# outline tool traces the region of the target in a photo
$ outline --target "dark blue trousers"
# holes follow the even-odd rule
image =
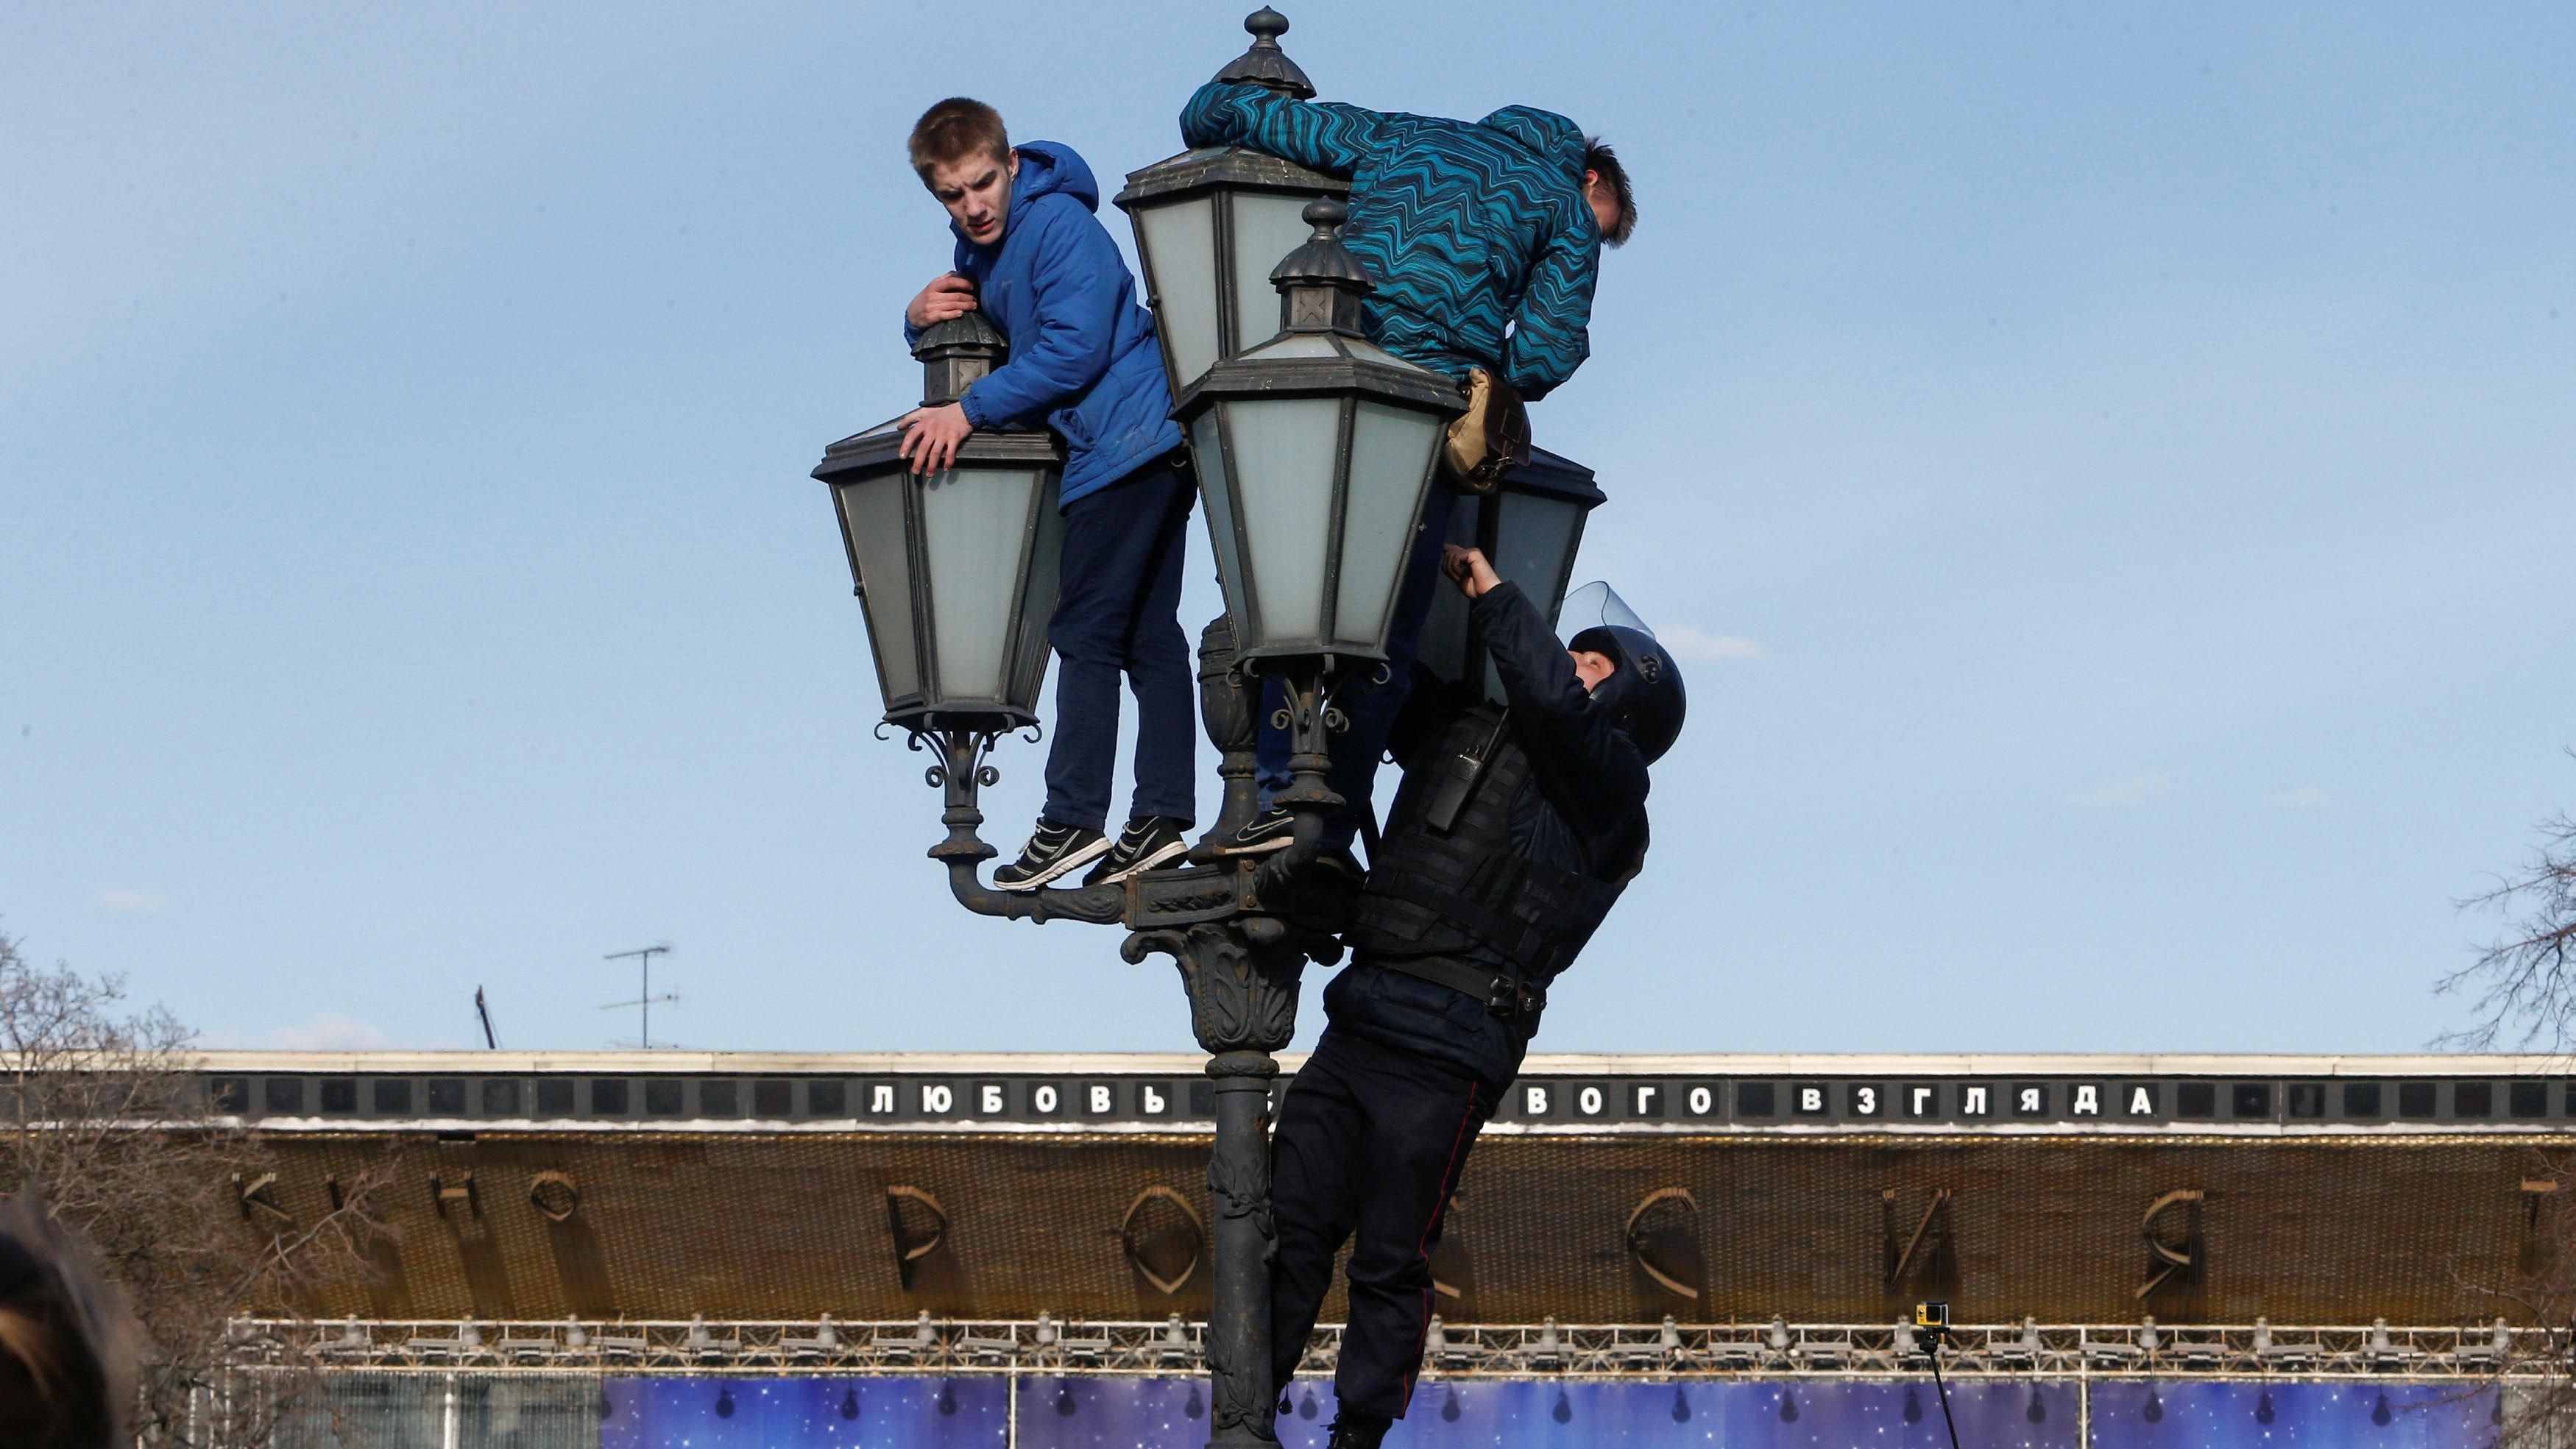
[[[1355,1238],[1347,1261],[1348,1315],[1336,1376],[1338,1408],[1343,1417],[1386,1420],[1403,1417],[1415,1382],[1435,1299],[1430,1260],[1471,1148],[1496,1104],[1489,1088],[1451,1064],[1351,1036],[1330,1025],[1283,1097],[1272,1141],[1272,1199],[1277,1235],[1272,1271],[1272,1351],[1275,1382],[1285,1391],[1329,1289],[1338,1249]]]
[[[1442,578],[1442,554],[1458,492],[1444,473],[1434,479],[1394,609],[1387,646],[1389,678],[1381,684],[1358,680],[1337,698],[1349,727],[1332,737],[1327,785],[1343,798],[1344,807],[1329,821],[1325,839],[1329,846],[1348,846],[1364,813],[1373,811],[1373,784],[1390,732],[1410,690],[1418,638]],[[1257,778],[1265,800],[1294,782],[1287,765],[1291,752],[1288,732],[1271,722],[1284,703],[1284,695],[1275,679],[1266,686],[1257,750]]]
[[[1187,822],[1195,819],[1194,672],[1178,617],[1188,523],[1196,488],[1184,454],[1177,452],[1065,507],[1060,596],[1048,633],[1057,661],[1055,733],[1047,767],[1045,817],[1061,825],[1105,831],[1112,794],[1118,735],[1120,673],[1124,672],[1140,711],[1130,819],[1159,814]]]

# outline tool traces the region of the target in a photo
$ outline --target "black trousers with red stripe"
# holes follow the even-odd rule
[[[1284,1096],[1273,1138],[1273,1201],[1279,1243],[1272,1277],[1274,1370],[1283,1390],[1298,1363],[1330,1283],[1336,1251],[1356,1235],[1346,1271],[1350,1307],[1335,1384],[1341,1415],[1386,1421],[1402,1417],[1414,1385],[1434,1304],[1430,1258],[1470,1149],[1494,1106],[1493,1091],[1453,1065],[1328,1029]]]

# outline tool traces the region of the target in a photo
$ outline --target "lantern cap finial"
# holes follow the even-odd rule
[[[924,329],[912,346],[913,355],[924,367],[924,406],[939,406],[959,401],[968,387],[993,371],[1007,351],[1007,340],[977,309]]]
[[[1267,5],[1245,18],[1244,28],[1256,38],[1248,50],[1215,75],[1216,81],[1254,83],[1296,99],[1311,99],[1316,91],[1307,76],[1281,49],[1277,38],[1291,27],[1286,17]]]
[[[1269,278],[1283,296],[1283,329],[1295,331],[1332,330],[1360,336],[1359,300],[1375,286],[1359,259],[1340,241],[1339,232],[1349,213],[1344,202],[1326,196],[1307,203],[1300,216],[1315,228],[1311,237],[1281,260]]]
[[[998,351],[1005,349],[1007,344],[1001,333],[977,310],[971,310],[924,329],[912,347],[914,356],[922,360],[935,353],[943,354],[965,349],[986,348]]]

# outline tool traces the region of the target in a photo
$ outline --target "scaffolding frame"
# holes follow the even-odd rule
[[[911,1320],[523,1320],[237,1319],[231,1327],[232,1363],[242,1369],[318,1364],[327,1370],[505,1375],[1197,1375],[1205,1372],[1205,1322],[1188,1320],[936,1319],[926,1312]],[[2069,1324],[2020,1323],[1954,1326],[1942,1356],[1945,1372],[1963,1378],[2540,1380],[2564,1373],[2576,1343],[2571,1331],[2488,1325],[2275,1326],[2260,1320],[2245,1325]],[[1925,1367],[1908,1324],[1688,1323],[1451,1325],[1435,1317],[1424,1352],[1423,1378],[1686,1379],[1904,1378]],[[1299,1373],[1330,1374],[1337,1365],[1343,1326],[1323,1325],[1311,1336]]]

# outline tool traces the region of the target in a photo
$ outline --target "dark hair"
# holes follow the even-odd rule
[[[0,1305],[0,1440],[25,1449],[106,1449],[115,1442],[115,1417],[105,1372],[62,1307],[40,1291]]]
[[[46,1213],[35,1190],[28,1188],[0,1202],[0,1442],[19,1449],[109,1449],[134,1442],[130,1422],[142,1337],[120,1293],[98,1275],[87,1247]]]
[[[1612,148],[1598,137],[1588,137],[1585,144],[1584,170],[1595,173],[1610,188],[1616,199],[1617,213],[1615,224],[1604,230],[1604,242],[1613,247],[1622,246],[1633,233],[1637,218],[1637,208],[1628,174]]]
[[[979,153],[991,154],[997,161],[1006,159],[1010,149],[1002,116],[990,105],[967,97],[952,97],[938,102],[923,113],[909,136],[909,160],[926,185],[932,168]]]

